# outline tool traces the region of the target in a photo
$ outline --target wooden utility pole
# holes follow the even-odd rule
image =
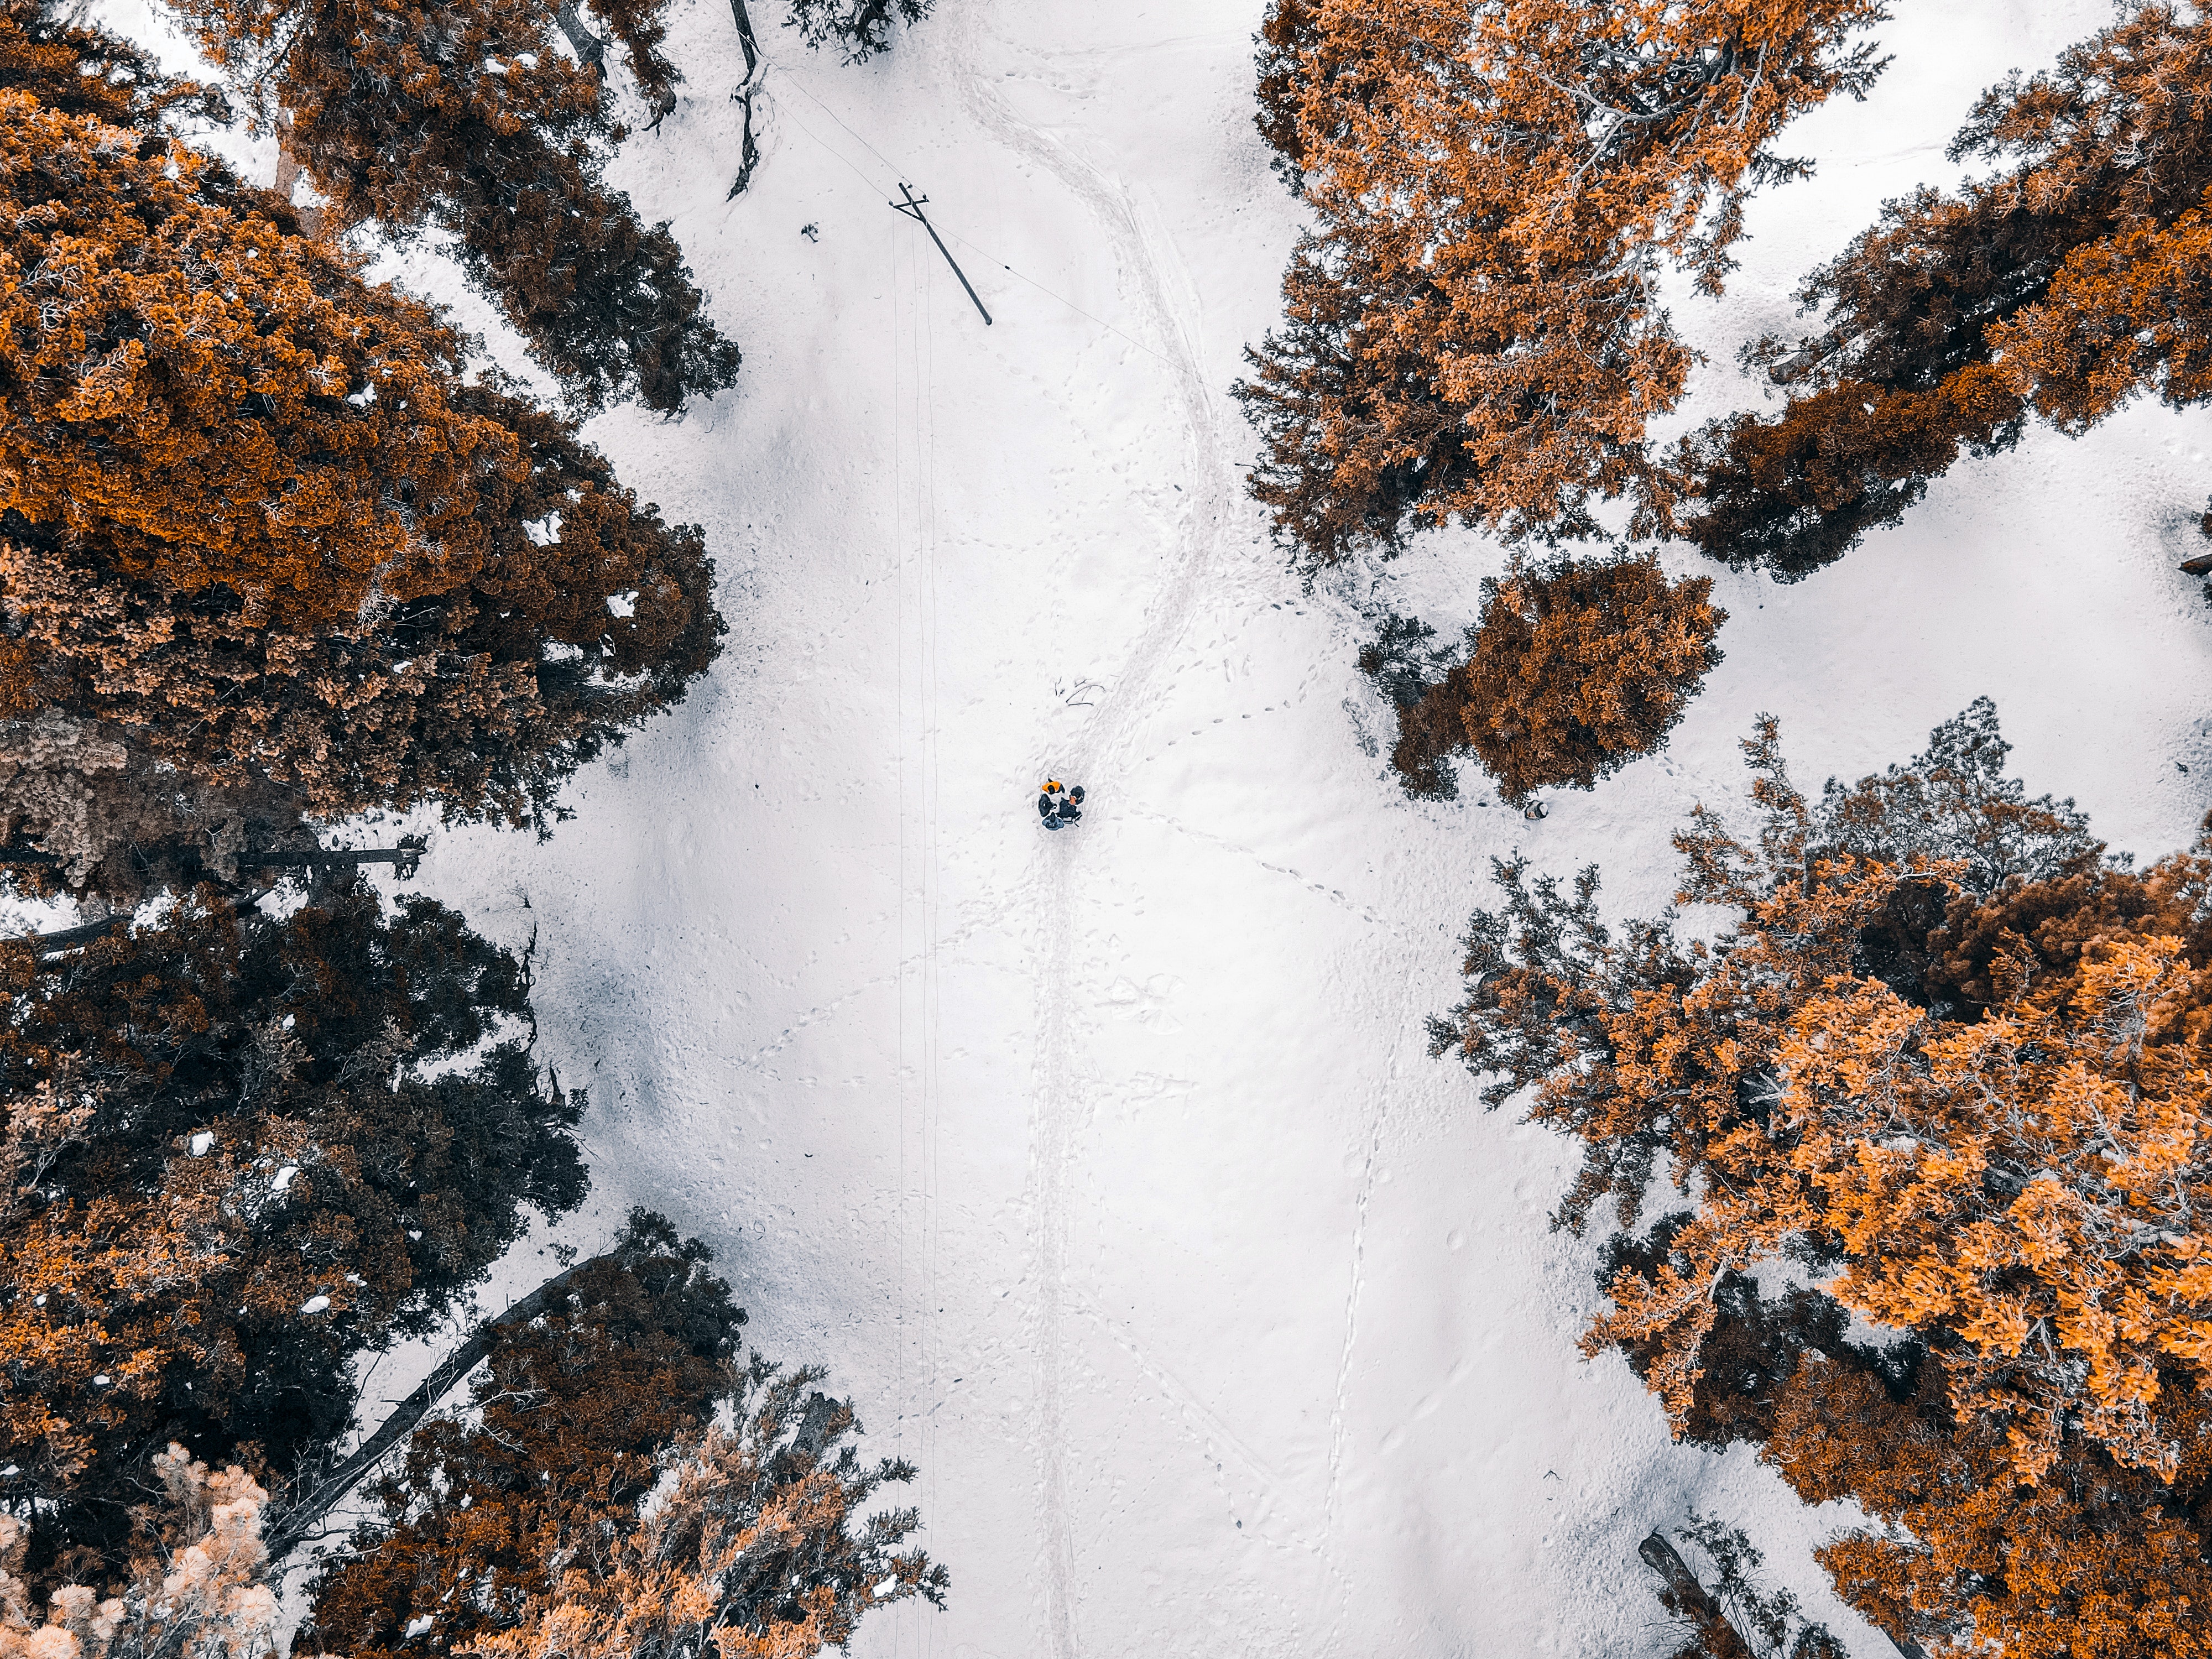
[[[929,199],[926,196],[919,198],[914,196],[909,186],[902,180],[900,186],[904,201],[887,204],[896,210],[921,224],[945,258],[987,325],[991,325],[994,320],[939,236],[921,210],[921,205]]]

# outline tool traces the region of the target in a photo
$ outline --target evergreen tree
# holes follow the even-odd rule
[[[469,278],[498,305],[580,410],[630,394],[666,413],[733,383],[739,353],[716,331],[667,225],[645,226],[625,195],[605,184],[605,169],[627,131],[615,118],[602,40],[572,0],[483,0],[432,7],[413,0],[171,0],[211,59],[264,105],[275,103],[287,149],[324,196],[323,234],[370,222],[395,237],[443,229]],[[680,74],[659,50],[665,33],[661,0],[611,0],[593,8],[658,117],[673,106]]]
[[[64,1585],[49,1597],[46,1620],[35,1619],[31,1583],[25,1577],[32,1542],[25,1527],[13,1516],[0,1516],[0,1659],[264,1659],[276,1650],[279,1614],[260,1532],[269,1494],[236,1465],[216,1474],[173,1444],[150,1460],[163,1496],[158,1504],[141,1507],[131,1564],[108,1595],[85,1583]]]
[[[1702,808],[1677,841],[1687,868],[1680,897],[1730,917],[1717,940],[1678,940],[1670,915],[1613,933],[1597,915],[1595,869],[1568,896],[1517,862],[1498,867],[1505,908],[1476,915],[1468,937],[1468,998],[1432,1035],[1492,1081],[1490,1103],[1533,1085],[1532,1115],[1581,1138],[1585,1165],[1559,1218],[1577,1230],[1607,1197],[1620,1224],[1585,1350],[1622,1352],[1686,1435],[1712,1445],[1753,1438],[1811,1501],[1856,1498],[1886,1528],[1840,1539],[1826,1555],[1842,1593],[1900,1640],[2019,1654],[2201,1655],[2212,1650],[2204,1503],[2212,1497],[2212,1306],[2204,1200],[2212,1185],[2212,840],[2140,873],[2103,855],[2078,811],[2006,780],[1994,711],[1983,702],[1939,730],[1914,762],[1810,801],[1789,782],[1771,720],[1751,742],[1759,832],[1744,839]],[[1790,1263],[1820,1287],[1764,1301],[1756,1270]],[[1637,1229],[1661,1170],[1692,1206]],[[1905,1334],[1886,1352],[1845,1340],[1846,1315]]]
[[[473,1390],[474,1421],[441,1417],[416,1431],[403,1466],[374,1488],[380,1513],[315,1583],[313,1611],[298,1650],[342,1652],[358,1659],[441,1649],[508,1656],[700,1655],[709,1640],[721,1654],[795,1659],[846,1641],[868,1607],[918,1594],[940,1600],[945,1576],[917,1552],[894,1553],[918,1522],[912,1511],[858,1516],[883,1482],[911,1480],[911,1466],[889,1462],[865,1469],[847,1439],[858,1429],[849,1406],[808,1390],[821,1373],[738,1364],[740,1311],[696,1241],[682,1241],[664,1219],[638,1211],[611,1255],[575,1271],[528,1322],[502,1334]],[[734,1429],[709,1426],[722,1405],[735,1407]],[[646,1514],[646,1499],[671,1476],[673,1483]]]
[[[1673,1529],[1673,1539],[1656,1529],[1639,1545],[1638,1555],[1660,1576],[1659,1597],[1686,1640],[1668,1659],[1847,1659],[1844,1649],[1821,1624],[1805,1620],[1796,1597],[1786,1589],[1765,1590],[1757,1579],[1763,1556],[1741,1530],[1692,1510],[1690,1526]],[[1710,1590],[1675,1548],[1677,1540],[1711,1563]]]
[[[185,898],[162,922],[95,939],[54,972],[27,944],[0,944],[12,1018],[0,1028],[0,1500],[39,1511],[40,1571],[76,1549],[114,1566],[128,1547],[128,1512],[144,1460],[174,1439],[201,1458],[240,1459],[270,1477],[286,1477],[344,1429],[354,1408],[347,1365],[361,1352],[430,1332],[522,1231],[521,1206],[555,1215],[579,1202],[586,1180],[571,1133],[582,1102],[544,1087],[526,1048],[529,1014],[525,965],[470,933],[458,915],[426,899],[407,899],[387,918],[372,891],[346,883],[279,921],[201,894]]]
[[[1457,520],[1513,535],[1577,536],[1593,532],[1592,498],[1620,495],[1643,477],[1644,422],[1675,404],[1692,361],[1653,296],[1652,276],[1670,262],[1717,292],[1751,190],[1805,171],[1770,147],[1789,118],[1838,93],[1861,94],[1881,68],[1870,47],[1844,41],[1882,15],[1878,0],[1811,0],[1752,9],[1729,1],[1409,0],[1277,0],[1262,27],[1261,128],[1297,177],[1318,225],[1299,242],[1285,279],[1285,327],[1250,355],[1256,377],[1237,388],[1267,443],[1252,488],[1303,564],[1318,568],[1366,546],[1393,550],[1413,528]]]
[[[720,631],[702,535],[642,507],[565,423],[494,385],[462,380],[463,341],[431,308],[362,280],[328,244],[301,236],[290,210],[155,128],[126,131],[40,101],[34,88],[54,79],[19,52],[0,61],[0,842],[60,857],[73,886],[129,840],[214,836],[234,855],[244,819],[277,824],[437,799],[451,817],[544,823],[562,779],[624,729],[675,701],[714,656]],[[138,113],[174,102],[137,80]]]
[[[2180,1400],[2187,1454],[2170,1478],[2121,1463],[2088,1438],[2073,1436],[2035,1480],[2019,1477],[2003,1429],[1988,1420],[1955,1416],[1943,1358],[1917,1341],[1875,1356],[1849,1346],[1807,1353],[1781,1380],[1775,1429],[1760,1454],[1808,1504],[1849,1498],[1874,1523],[1851,1528],[1816,1552],[1842,1596],[1909,1652],[1941,1653],[1976,1646],[2009,1659],[2200,1659],[2212,1650],[2212,1571],[2203,1516],[2212,1492],[2212,1430],[2200,1395]]]
[[[585,1568],[562,1573],[551,1594],[532,1599],[514,1628],[478,1640],[475,1651],[489,1659],[673,1659],[702,1652],[709,1638],[723,1659],[798,1659],[833,1645],[842,1650],[868,1610],[920,1595],[941,1607],[949,1576],[919,1551],[896,1549],[920,1522],[913,1508],[860,1516],[884,1483],[911,1481],[914,1466],[889,1458],[866,1468],[848,1438],[859,1431],[851,1405],[811,1389],[824,1374],[811,1367],[788,1373],[755,1357],[735,1403],[736,1427],[677,1443],[661,1460],[674,1486],[608,1554],[584,1553]]]
[[[1997,171],[1951,195],[1926,187],[1886,206],[1880,222],[1806,282],[1798,296],[1827,326],[1807,342],[1762,341],[1747,356],[1795,388],[1779,416],[1735,415],[1686,438],[1658,493],[1662,518],[1712,556],[1794,580],[1840,556],[1870,528],[1897,522],[1960,454],[2007,450],[2037,418],[2078,434],[2142,392],[2183,407],[2212,394],[2212,307],[2202,276],[2212,236],[2203,211],[2212,179],[2212,16],[2199,4],[2148,4],[2063,54],[2056,68],[2024,80],[2018,74],[1985,93],[1949,149],[1952,160],[1998,163]]]
[[[1377,624],[1375,636],[1363,644],[1356,661],[1359,671],[1375,682],[1377,689],[1400,710],[1417,703],[1453,666],[1454,653],[1450,647],[1435,645],[1436,629],[1419,619],[1388,611]]]
[[[218,92],[165,72],[151,57],[128,41],[105,31],[86,27],[40,0],[7,0],[0,5],[0,88],[27,93],[46,106],[70,115],[93,118],[115,126],[138,129],[228,118],[228,107]]]
[[[1410,793],[1447,799],[1457,793],[1448,757],[1472,750],[1510,804],[1524,804],[1541,787],[1592,787],[1597,780],[1660,748],[1721,654],[1711,641],[1728,614],[1710,605],[1710,578],[1670,584],[1656,560],[1647,556],[1583,561],[1557,559],[1484,582],[1482,617],[1468,635],[1468,657],[1398,708],[1400,737],[1391,757]],[[1377,665],[1383,663],[1387,640],[1377,642]]]
[[[798,28],[810,48],[836,47],[848,64],[858,64],[889,49],[896,24],[915,25],[928,15],[935,0],[792,0],[791,14],[785,25]]]

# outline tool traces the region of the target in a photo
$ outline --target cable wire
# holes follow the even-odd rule
[[[1127,332],[1001,260],[984,248],[940,224],[941,234],[1070,310],[1171,368],[1176,367],[1173,360],[1139,341]],[[830,106],[793,77],[786,80],[892,173],[908,179],[915,175],[894,162],[842,119]],[[841,150],[825,141],[793,112],[787,111],[800,131],[872,189],[888,197],[888,188],[877,182]]]

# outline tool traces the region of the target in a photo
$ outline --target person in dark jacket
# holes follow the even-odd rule
[[[1044,828],[1054,831],[1078,822],[1081,816],[1080,806],[1085,793],[1081,786],[1064,787],[1056,780],[1048,780],[1041,788],[1037,806]]]

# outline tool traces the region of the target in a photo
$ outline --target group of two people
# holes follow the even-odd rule
[[[1045,828],[1054,832],[1080,820],[1085,791],[1081,786],[1065,787],[1056,780],[1048,780],[1041,788],[1036,806]]]

